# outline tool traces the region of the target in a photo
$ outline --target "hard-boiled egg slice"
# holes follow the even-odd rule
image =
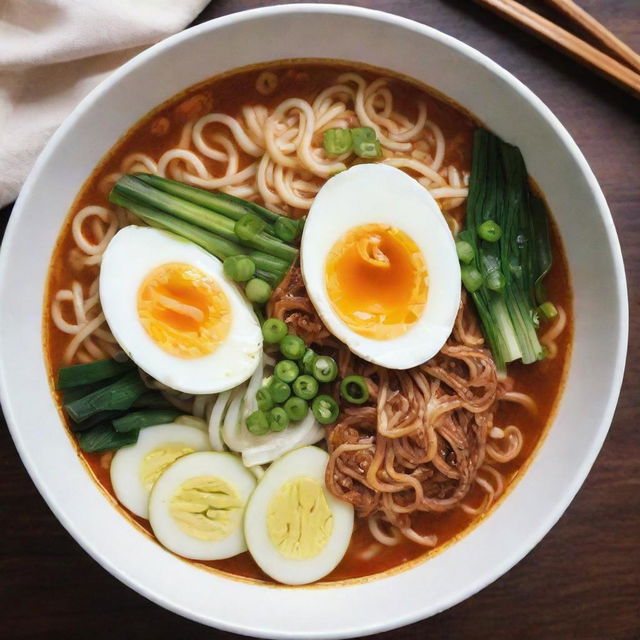
[[[453,237],[435,200],[417,181],[398,169],[382,164],[361,164],[353,167],[329,179],[315,197],[305,225],[301,246],[301,266],[307,291],[316,309],[329,330],[355,353],[366,360],[389,368],[406,369],[424,362],[436,354],[450,335],[459,306],[461,289],[460,268]]]
[[[100,300],[109,327],[120,345],[137,365],[160,382],[178,391],[195,394],[215,393],[234,387],[251,376],[259,361],[262,349],[262,337],[260,327],[254,313],[236,286],[224,276],[221,262],[198,246],[173,234],[153,228],[130,226],[119,231],[110,242],[103,256],[100,274]]]
[[[143,518],[148,518],[148,497],[153,486],[163,471],[181,457],[190,453],[209,449],[210,445],[207,433],[199,428],[171,423],[173,424],[157,425],[141,430],[136,444],[120,448],[113,457],[110,468],[111,481],[117,499],[130,511]]]
[[[213,560],[231,557],[246,550],[242,523],[246,504],[256,484],[255,478],[234,455],[220,452],[201,452],[190,454],[179,459],[162,474],[152,489],[149,501],[149,518],[154,534],[165,547],[183,557],[200,560]]]
[[[274,462],[268,469],[256,488],[246,508],[244,528],[247,545],[252,556],[261,569],[275,580],[286,584],[297,585],[309,583],[319,579],[331,572],[338,564],[346,551],[352,534],[354,517],[352,506],[339,501],[330,494],[325,485],[325,472],[329,456],[321,449],[310,445],[288,453]]]

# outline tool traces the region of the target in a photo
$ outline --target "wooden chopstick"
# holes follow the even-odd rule
[[[637,97],[640,97],[640,75],[626,66],[595,48],[589,44],[514,0],[475,0],[475,2],[487,7],[497,14],[524,28],[549,42],[554,46],[564,51],[577,60],[594,69]]]
[[[627,45],[619,39],[610,31],[572,0],[545,0],[545,2],[564,14],[587,31],[600,42],[623,61],[636,70],[640,72],[640,56]]]

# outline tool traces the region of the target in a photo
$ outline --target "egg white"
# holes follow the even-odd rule
[[[201,540],[191,536],[177,525],[169,510],[171,500],[182,484],[192,478],[211,476],[219,478],[233,488],[244,506],[255,488],[256,482],[254,475],[245,468],[237,457],[229,453],[211,452],[200,452],[187,455],[179,459],[162,474],[152,489],[149,501],[149,520],[154,533],[161,544],[175,553],[187,558],[201,560],[213,560],[231,557],[246,550],[246,546],[241,516],[235,527],[224,537],[218,540]]]
[[[316,195],[305,224],[301,242],[301,268],[307,291],[314,306],[327,328],[353,352],[367,361],[389,368],[406,369],[427,361],[440,350],[451,333],[460,303],[461,285],[460,267],[452,234],[436,202],[426,189],[401,170],[382,164],[362,164],[353,167],[330,178]],[[334,310],[325,285],[326,258],[333,247],[352,227],[379,222],[400,229],[414,241],[424,256],[428,280],[427,300],[423,314],[405,334],[389,340],[377,340],[362,336],[350,329]]]
[[[201,451],[209,449],[210,445],[207,433],[195,427],[171,423],[162,425],[151,426],[141,430],[136,443],[122,448],[115,453],[110,466],[110,476],[114,492],[118,500],[128,509],[136,515],[143,518],[149,518],[148,504],[149,492],[142,482],[141,475],[141,466],[148,455],[164,446],[177,444],[190,448],[194,451]]]
[[[251,497],[245,511],[244,530],[248,548],[253,558],[263,571],[274,579],[285,584],[296,585],[305,584],[318,580],[332,571],[338,564],[346,552],[353,530],[354,514],[352,506],[338,500],[330,494],[325,485],[325,472],[329,457],[325,451],[315,446],[306,446],[290,452],[278,459],[268,468]],[[286,484],[300,477],[315,479],[323,488],[324,494],[333,517],[333,524],[331,534],[323,549],[316,556],[306,559],[293,559],[283,556],[270,540],[267,524],[267,515],[269,504],[274,495]]]
[[[262,351],[262,336],[259,324],[251,308],[237,288],[224,276],[221,262],[198,246],[171,233],[148,227],[128,226],[119,231],[110,242],[104,254],[101,266],[99,285],[101,305],[110,329],[121,347],[138,366],[158,381],[178,391],[194,394],[218,393],[236,386],[250,377],[259,362]],[[141,285],[150,272],[161,265],[175,262],[195,266],[214,280],[230,301],[232,321],[228,337],[210,354],[196,358],[181,358],[167,352],[154,342],[145,329],[138,316],[137,297]]]

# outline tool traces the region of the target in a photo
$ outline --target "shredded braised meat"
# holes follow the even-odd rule
[[[479,328],[464,294],[452,334],[447,343],[435,357],[421,366],[405,371],[390,370],[367,363],[355,356],[328,332],[307,296],[299,267],[295,266],[274,293],[268,309],[270,315],[282,319],[308,344],[320,347],[337,358],[341,375],[356,373],[365,377],[370,391],[370,403],[361,407],[343,405],[339,420],[326,431],[330,460],[326,472],[326,485],[334,496],[352,504],[360,516],[373,518],[395,527],[412,540],[430,546],[435,544],[435,536],[420,535],[412,528],[411,514],[418,511],[441,512],[457,506],[465,498],[484,460],[487,435],[492,426],[496,402],[510,381],[499,381],[492,356],[484,346]]]

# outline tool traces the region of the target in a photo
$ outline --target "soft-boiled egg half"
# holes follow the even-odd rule
[[[306,584],[319,579],[330,573],[340,562],[350,542],[354,519],[353,506],[335,499],[328,491],[325,485],[325,472],[329,458],[328,454],[318,447],[308,446],[293,451],[276,460],[267,470],[253,493],[246,507],[244,526],[245,536],[248,548],[253,558],[263,571],[277,581],[292,585]]]
[[[356,354],[368,361],[388,368],[405,369],[425,362],[439,351],[451,333],[460,302],[461,283],[460,268],[453,237],[435,200],[417,181],[398,169],[382,164],[361,164],[335,175],[326,182],[315,197],[306,222],[301,242],[301,267],[308,294],[321,318],[330,331]]]
[[[110,476],[114,492],[118,500],[128,509],[136,515],[143,518],[149,518],[148,501],[150,492],[159,477],[179,458],[190,453],[211,449],[207,433],[195,427],[172,423],[148,427],[141,430],[136,443],[119,449],[113,457],[110,468]]]
[[[166,548],[186,558],[201,560],[213,560],[231,557],[246,550],[243,528],[243,519],[246,504],[257,483],[253,474],[245,468],[239,458],[229,453],[209,452],[200,452],[187,455],[174,462],[160,477],[151,491],[149,502],[149,520],[154,533],[158,539]]]
[[[109,327],[122,348],[140,368],[165,385],[182,392],[196,394],[216,393],[234,387],[249,378],[259,363],[262,349],[262,337],[259,324],[251,308],[237,288],[224,276],[221,262],[198,246],[171,233],[147,227],[129,226],[119,231],[110,242],[103,256],[100,274],[100,301]]]

